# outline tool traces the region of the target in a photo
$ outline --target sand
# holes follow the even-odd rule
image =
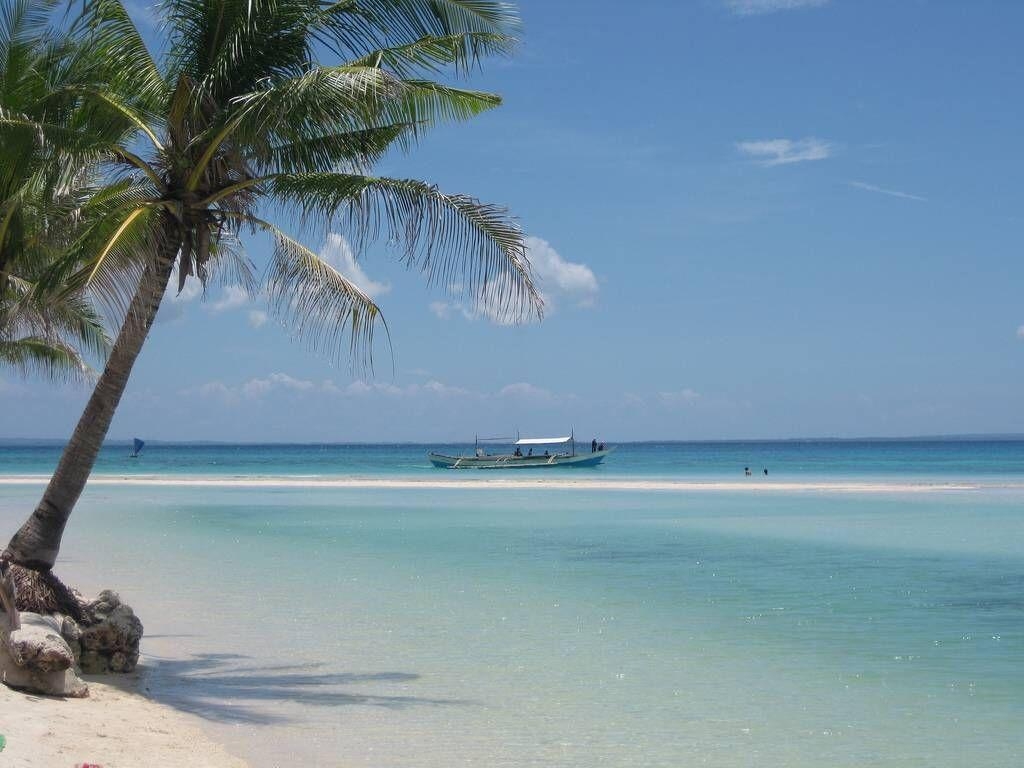
[[[109,768],[141,768],[145,766],[188,766],[192,768],[243,768],[248,764],[232,756],[206,736],[199,727],[200,720],[145,698],[145,674],[135,674],[112,677],[87,677],[92,695],[84,699],[62,699],[27,695],[0,685],[0,732],[6,739],[6,746],[0,754],[0,766],[9,767],[71,768],[84,763]]]
[[[612,479],[551,477],[509,478],[490,475],[441,479],[405,478],[302,476],[257,476],[198,475],[176,477],[164,475],[100,475],[90,477],[89,485],[270,488],[422,489],[513,490],[543,489],[556,490],[715,492],[759,492],[906,493],[981,490],[986,489],[1022,489],[1024,485],[1000,482],[991,483],[879,481],[778,481],[759,477],[740,481],[655,479]],[[46,485],[50,476],[33,475],[15,476],[0,476],[0,485]]]

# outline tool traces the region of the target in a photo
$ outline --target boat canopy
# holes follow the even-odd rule
[[[573,438],[569,435],[564,437],[544,438],[525,438],[515,441],[514,445],[534,445],[557,444],[562,444],[571,442]]]

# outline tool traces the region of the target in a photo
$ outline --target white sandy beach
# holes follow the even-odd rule
[[[248,764],[233,756],[207,737],[198,725],[198,719],[152,701],[145,696],[145,673],[136,673],[128,676],[89,678],[90,696],[84,699],[62,699],[27,695],[0,685],[0,732],[6,737],[6,746],[0,756],[0,765],[16,768],[69,768],[83,763],[111,768],[137,768],[161,765],[197,768],[243,768]]]
[[[522,479],[488,478],[447,479],[304,476],[221,476],[114,475],[94,474],[88,484],[95,486],[162,486],[230,488],[438,489],[449,490],[468,489],[521,490],[534,489],[567,490],[714,492],[773,492],[898,493],[965,491],[985,489],[1021,489],[1023,485],[1015,483],[938,482],[817,481],[790,482],[758,479],[742,481],[651,479],[537,478]],[[40,475],[0,476],[0,485],[45,485],[50,477]]]

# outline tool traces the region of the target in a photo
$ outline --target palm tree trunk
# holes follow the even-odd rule
[[[173,220],[164,225],[165,237],[155,260],[146,266],[106,365],[37,508],[10,541],[1,558],[38,571],[49,571],[55,563],[65,525],[76,502],[84,489],[130,375],[133,365],[146,340],[170,278],[180,243],[180,236]]]

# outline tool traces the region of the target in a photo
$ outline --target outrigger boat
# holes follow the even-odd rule
[[[509,438],[489,439],[484,442],[510,442],[516,448],[511,454],[490,454],[480,445],[481,439],[475,439],[474,455],[452,456],[431,452],[427,456],[435,467],[455,469],[499,469],[561,467],[565,466],[582,467],[597,466],[613,449],[601,445],[600,449],[577,454],[574,434],[566,437],[544,438],[521,438],[513,441]],[[540,448],[545,447],[542,454]],[[552,450],[558,447],[562,450]]]

